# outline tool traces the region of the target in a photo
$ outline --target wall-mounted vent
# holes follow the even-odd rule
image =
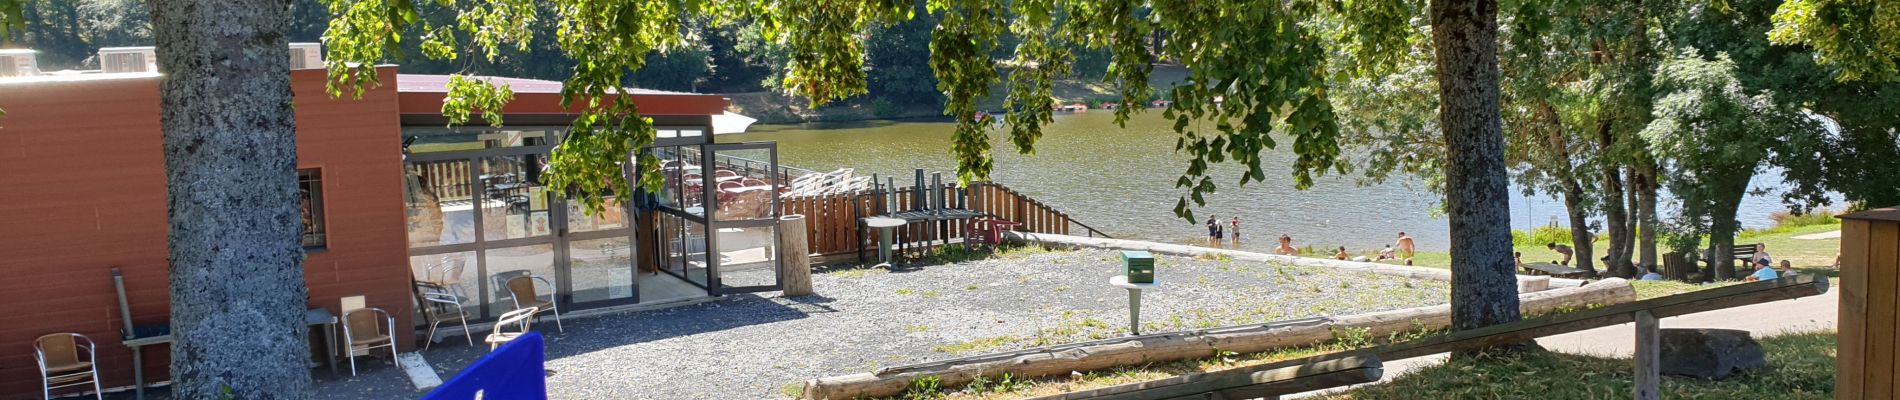
[[[38,75],[36,56],[36,51],[28,49],[0,49],[0,77],[18,77]]]
[[[157,72],[154,47],[112,47],[100,49],[98,53],[102,72],[107,73]]]
[[[324,67],[322,62],[321,53],[321,47],[320,43],[289,43],[290,63],[290,69],[294,70],[309,69],[320,69]]]

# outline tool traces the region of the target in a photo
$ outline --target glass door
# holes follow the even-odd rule
[[[589,214],[579,200],[566,199],[564,226],[557,230],[568,271],[564,284],[568,301],[586,307],[631,303],[638,300],[637,276],[635,272],[636,248],[633,244],[632,231],[626,205],[611,197],[599,213]]]
[[[781,288],[779,269],[778,195],[784,188],[784,179],[777,166],[776,144],[772,142],[747,142],[749,143],[705,145],[700,165],[711,174],[711,183],[704,188],[704,198],[709,200],[708,237],[709,249],[707,275],[708,287],[716,294],[774,291]]]

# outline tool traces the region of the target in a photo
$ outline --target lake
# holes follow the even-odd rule
[[[992,179],[1031,196],[1117,238],[1183,243],[1205,241],[1204,226],[1177,218],[1171,210],[1185,190],[1173,187],[1173,182],[1187,166],[1187,157],[1172,150],[1177,135],[1157,110],[1132,117],[1125,129],[1115,126],[1111,112],[1093,111],[1056,117],[1056,124],[1046,127],[1033,155],[1019,155],[1007,141],[1007,131],[991,130],[995,161]],[[1293,189],[1291,139],[1283,139],[1280,148],[1264,153],[1263,164],[1268,181],[1236,185],[1243,169],[1238,163],[1215,164],[1212,170],[1220,191],[1207,197],[1207,204],[1194,210],[1202,221],[1212,212],[1224,221],[1236,215],[1241,219],[1242,249],[1266,252],[1281,233],[1293,236],[1295,246],[1313,245],[1318,248],[1376,249],[1392,243],[1398,231],[1411,233],[1421,250],[1444,250],[1448,245],[1446,220],[1432,211],[1440,202],[1418,182],[1401,178],[1375,185],[1359,185],[1353,176],[1323,175],[1307,190]],[[869,121],[848,123],[788,125],[757,125],[745,134],[721,135],[720,142],[778,141],[780,164],[822,171],[853,167],[859,175],[898,176],[900,185],[908,186],[914,168],[943,173],[952,181],[955,164],[950,152],[951,121]],[[1512,223],[1518,230],[1567,220],[1561,202],[1545,196],[1525,197],[1513,186]],[[1747,197],[1739,214],[1745,227],[1771,226],[1768,214],[1786,208],[1779,202],[1779,175],[1762,174],[1750,185],[1775,194]]]

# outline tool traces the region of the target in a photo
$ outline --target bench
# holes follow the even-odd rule
[[[1761,243],[1756,243],[1754,244],[1737,244],[1733,245],[1730,252],[1731,254],[1731,258],[1737,260],[1752,261],[1755,254],[1755,247]]]
[[[1296,365],[1263,370],[1256,370],[1244,368],[1185,375],[1157,380],[1040,397],[1035,400],[1068,400],[1091,399],[1095,400],[1176,399],[1182,398],[1205,399],[1279,399],[1277,396],[1379,381],[1383,375],[1383,366],[1378,356],[1364,354],[1321,359],[1309,359]]]
[[[1579,279],[1588,277],[1588,271],[1582,269],[1554,264],[1548,263],[1531,263],[1522,265],[1525,272],[1530,275],[1544,275],[1561,278],[1570,278]]]

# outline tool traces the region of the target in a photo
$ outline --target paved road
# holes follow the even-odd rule
[[[1804,332],[1836,328],[1839,301],[1837,288],[1830,284],[1830,291],[1820,295],[1667,318],[1660,320],[1661,328],[1714,328],[1747,330],[1757,338],[1789,332]],[[1630,323],[1552,336],[1538,339],[1538,343],[1549,350],[1575,354],[1628,358],[1633,355],[1634,339],[1634,324]],[[1446,353],[1385,363],[1385,382],[1406,374],[1416,369],[1440,364],[1447,358]],[[1284,398],[1299,398],[1338,391],[1343,389],[1334,389],[1289,395]]]

